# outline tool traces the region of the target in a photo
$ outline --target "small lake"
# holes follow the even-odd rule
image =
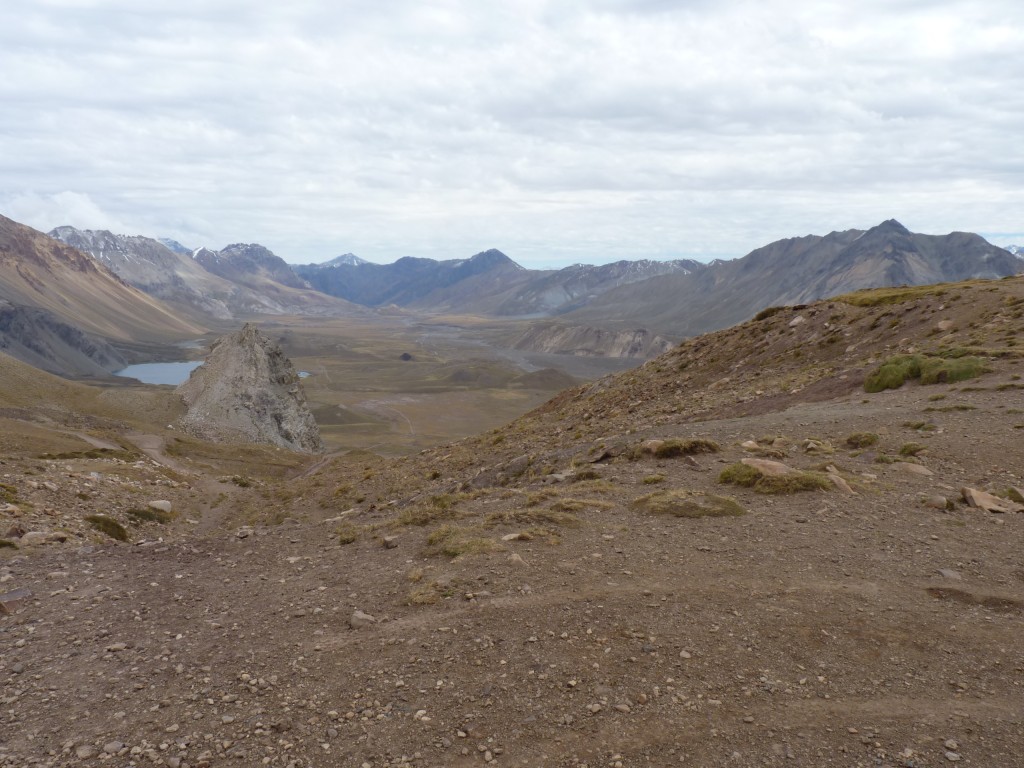
[[[178,385],[188,379],[191,372],[196,368],[201,365],[203,361],[193,361],[150,363],[131,365],[113,374],[117,376],[134,378],[146,384],[155,384]]]

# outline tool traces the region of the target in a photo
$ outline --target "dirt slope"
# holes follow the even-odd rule
[[[95,535],[3,552],[0,590],[32,590],[0,623],[5,706],[0,711],[0,765],[39,765],[512,766],[867,766],[1016,765],[1023,750],[1024,576],[1018,552],[1024,514],[987,512],[964,504],[961,487],[1001,492],[1022,483],[1024,402],[1018,341],[1024,329],[1024,279],[873,293],[786,311],[685,344],[637,370],[566,392],[541,409],[498,431],[392,462],[368,454],[343,456],[277,482],[269,475],[228,482],[214,513],[224,526],[198,536],[186,520],[132,527],[133,547]],[[977,356],[988,370],[971,380],[866,393],[861,383],[883,359],[908,351]],[[774,494],[719,482],[721,472],[746,459],[777,461],[810,474],[812,490]],[[19,456],[7,456],[4,482],[41,507],[43,493]],[[202,446],[175,442],[189,470],[203,472]],[[99,487],[113,471],[97,469]]]

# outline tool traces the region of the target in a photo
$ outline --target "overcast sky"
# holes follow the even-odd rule
[[[0,213],[42,230],[62,225],[177,238],[190,247],[259,241],[292,263],[321,261],[348,251],[377,262],[408,255],[458,259],[495,246],[528,267],[623,258],[734,257],[781,237],[869,227],[891,217],[920,232],[977,231],[1000,246],[1024,240],[1024,4],[1017,0],[716,0],[222,0],[2,0],[0,24]]]

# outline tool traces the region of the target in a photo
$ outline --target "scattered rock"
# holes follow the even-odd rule
[[[946,332],[950,330],[954,327],[954,323],[952,320],[944,319],[937,322],[935,327],[938,331],[942,332]]]
[[[1024,507],[1016,503],[1002,499],[990,493],[964,486],[961,490],[964,501],[971,507],[994,513],[1004,513],[1024,511]]]
[[[930,508],[942,510],[946,510],[948,507],[948,500],[944,496],[936,494],[937,495],[931,495],[924,499],[924,505]]]
[[[944,578],[951,580],[957,581],[961,581],[962,577],[960,573],[954,570],[950,569],[942,568],[944,569],[938,569],[937,573]]]
[[[371,626],[377,623],[377,619],[373,616],[360,610],[355,610],[349,620],[349,624],[352,629],[356,630]]]
[[[841,477],[838,473],[830,472],[827,475],[829,479],[837,489],[844,493],[851,494],[855,494],[855,492],[845,479]]]
[[[803,442],[803,448],[804,452],[812,455],[821,454],[828,455],[834,453],[834,449],[832,445],[824,441],[808,439]]]
[[[382,546],[386,549],[393,549],[398,547],[399,537],[392,535],[388,536],[385,536],[381,538]]]
[[[10,615],[14,613],[24,605],[27,600],[31,598],[33,594],[31,590],[27,588],[19,588],[0,595],[0,614],[5,615]]]
[[[161,499],[162,500],[152,500],[146,505],[151,509],[167,513],[172,512],[172,504],[170,501]]]
[[[765,459],[744,458],[740,461],[746,465],[750,466],[757,470],[766,476],[782,476],[797,471],[781,462]]]
[[[934,473],[926,467],[922,465],[910,462],[894,462],[892,466],[897,469],[908,473],[927,477],[932,476]]]

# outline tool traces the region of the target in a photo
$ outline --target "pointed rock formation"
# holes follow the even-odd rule
[[[318,452],[323,449],[318,427],[308,408],[297,372],[279,346],[262,334],[254,324],[248,323],[242,330],[218,339],[205,363],[193,371],[189,379],[176,389],[189,408],[180,425],[195,435],[211,440],[267,443],[302,452]]]

